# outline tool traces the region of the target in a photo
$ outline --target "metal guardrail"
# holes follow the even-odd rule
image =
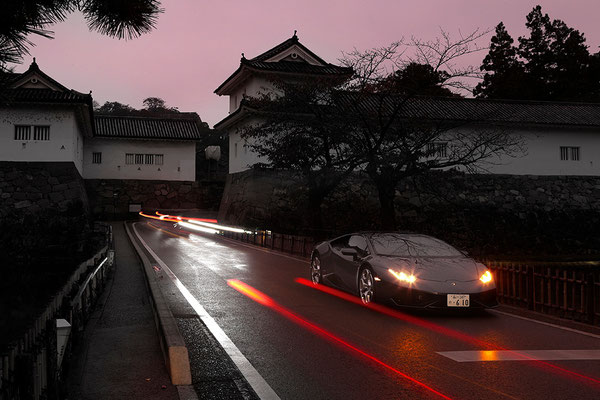
[[[506,304],[527,308],[531,310],[591,324],[600,325],[600,262],[596,261],[586,262],[505,262],[487,261],[486,265],[492,270],[496,281],[499,301]]]
[[[261,247],[279,251],[307,258],[310,257],[311,252],[315,242],[312,237],[290,235],[274,233],[270,231],[265,231],[259,230],[251,233],[238,233],[225,231],[221,234],[225,237],[256,245]]]
[[[600,261],[580,262],[502,262],[490,260],[484,262],[493,273],[498,292],[498,300],[503,304],[527,308],[534,311],[596,325],[600,325]],[[312,237],[288,235],[259,230],[249,233],[222,232],[222,236],[270,249],[309,258],[315,242]]]
[[[91,313],[92,306],[100,295],[106,282],[109,270],[112,266],[114,258],[112,247],[112,228],[108,225],[104,225],[107,245],[91,258],[80,264],[62,288],[50,301],[21,338],[11,344],[6,352],[0,355],[0,400],[43,399],[60,399],[60,383],[63,378],[57,346],[57,318],[67,319],[71,326],[71,337],[81,335],[84,325]]]

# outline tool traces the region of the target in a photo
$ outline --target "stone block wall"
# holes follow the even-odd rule
[[[395,200],[398,228],[433,234],[467,249],[486,249],[487,253],[507,252],[520,246],[533,254],[542,242],[558,251],[568,248],[600,253],[600,237],[597,233],[597,227],[600,222],[600,177],[588,176],[532,176],[469,174],[450,171],[433,173],[418,179],[409,179],[397,188]],[[283,233],[311,234],[310,217],[307,213],[307,189],[305,183],[293,174],[280,171],[249,170],[229,176],[219,211],[219,220],[241,226],[267,229]],[[322,208],[325,231],[323,236],[332,236],[350,231],[379,229],[379,202],[376,188],[364,174],[354,174],[326,198]]]
[[[0,162],[0,218],[16,210],[22,213],[35,213],[50,208],[61,210],[66,210],[72,203],[81,201],[86,211],[88,202],[83,180],[72,162]]]
[[[93,179],[84,181],[90,201],[90,207],[94,217],[102,219],[123,218],[131,216],[129,209],[130,204],[139,204],[144,211],[153,212],[158,209],[190,209],[217,210],[223,191],[224,183],[216,181],[195,182],[181,181],[124,180]]]

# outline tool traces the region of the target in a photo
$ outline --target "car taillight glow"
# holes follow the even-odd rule
[[[388,269],[389,272],[400,281],[405,282],[411,284],[415,282],[416,281],[416,277],[415,276],[411,274],[407,274],[404,272],[398,272],[394,270],[390,269]]]
[[[492,276],[489,270],[488,270],[480,277],[480,281],[484,283],[488,283],[492,281]]]

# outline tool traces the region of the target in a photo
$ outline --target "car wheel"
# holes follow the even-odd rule
[[[366,267],[361,270],[359,277],[358,287],[359,295],[361,299],[364,304],[368,304],[374,301],[375,295],[375,287],[374,282],[375,282],[373,273],[370,268]]]
[[[322,284],[323,279],[320,259],[318,255],[315,255],[312,257],[310,269],[311,277],[313,284]]]

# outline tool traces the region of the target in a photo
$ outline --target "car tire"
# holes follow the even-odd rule
[[[368,304],[372,303],[375,299],[375,279],[373,271],[368,267],[363,267],[359,273],[357,285],[358,287],[358,294],[364,304]]]
[[[310,269],[310,274],[312,283],[316,285],[317,284],[323,284],[323,279],[321,262],[318,254],[314,254],[311,260]]]

